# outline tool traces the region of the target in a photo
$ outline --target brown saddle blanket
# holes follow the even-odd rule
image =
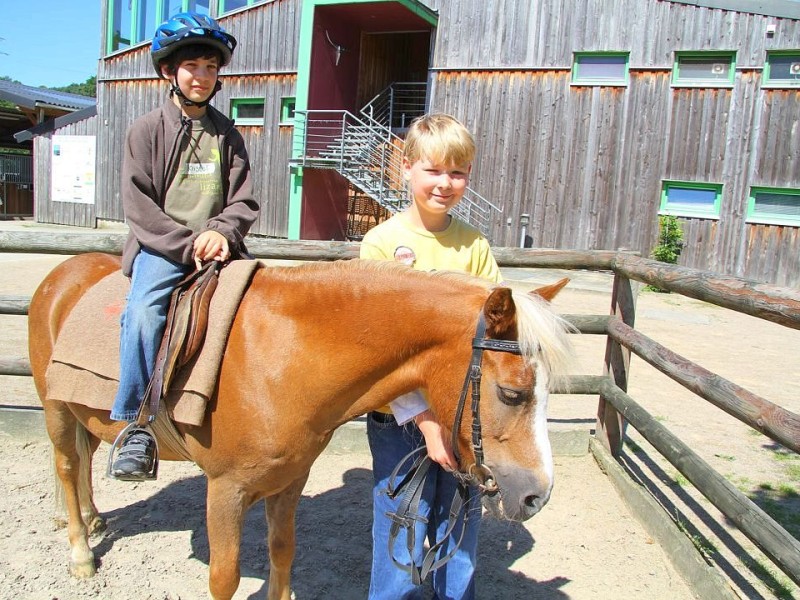
[[[82,404],[93,408],[110,411],[119,381],[119,347],[120,319],[129,287],[129,279],[117,271],[107,276],[90,289],[79,301],[69,315],[57,339],[46,375],[48,399]],[[218,285],[209,305],[208,326],[203,345],[189,362],[175,374],[166,397],[165,405],[173,420],[192,425],[202,425],[207,402],[215,392],[217,379],[229,332],[241,299],[260,264],[257,260],[241,260],[232,262],[220,272]]]

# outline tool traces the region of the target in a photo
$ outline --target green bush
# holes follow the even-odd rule
[[[661,215],[659,218],[659,233],[658,244],[652,249],[651,258],[658,261],[671,264],[677,264],[680,255],[683,247],[683,234],[680,223],[676,217],[671,215]],[[648,284],[647,289],[658,292],[667,293],[669,291]]]

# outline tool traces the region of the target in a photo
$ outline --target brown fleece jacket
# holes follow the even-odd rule
[[[127,276],[131,275],[133,261],[142,245],[176,262],[192,265],[193,241],[201,231],[194,231],[175,221],[164,212],[164,201],[168,187],[174,176],[179,155],[180,137],[187,132],[182,123],[182,112],[169,100],[159,108],[137,119],[127,132],[122,169],[122,193],[123,209],[130,231],[123,250],[122,271]],[[207,221],[203,230],[216,230],[227,238],[233,255],[246,251],[242,241],[259,212],[259,204],[253,194],[249,160],[242,136],[235,128],[232,121],[212,106],[208,106],[208,114],[215,126],[220,150],[224,206],[222,212]]]

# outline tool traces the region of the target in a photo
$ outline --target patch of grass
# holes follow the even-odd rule
[[[792,485],[782,484],[776,486],[766,483],[758,485],[756,491],[746,492],[747,496],[794,537],[800,537],[800,494]]]
[[[734,456],[730,455],[719,454],[715,454],[714,456],[723,460],[729,461],[731,462],[736,460]]]
[[[675,484],[681,487],[685,487],[689,485],[690,485],[690,483],[686,477],[682,474],[678,472],[674,476],[674,478]]]
[[[719,552],[712,542],[698,533],[692,533],[680,517],[680,515],[676,515],[675,523],[680,531],[685,534],[702,556],[711,561],[713,555]]]
[[[748,557],[743,560],[753,573],[775,596],[778,600],[794,600],[791,581],[782,572],[778,572],[771,563],[766,562]]]

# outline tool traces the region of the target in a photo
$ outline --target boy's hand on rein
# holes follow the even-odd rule
[[[230,257],[230,252],[227,238],[218,232],[211,230],[206,230],[197,236],[193,244],[194,253],[193,257],[198,270],[202,267],[202,263],[210,260],[225,261]]]
[[[430,410],[426,410],[415,417],[415,422],[418,427],[424,436],[428,455],[432,460],[440,465],[447,471],[453,471],[457,470],[456,460],[451,447],[448,430],[437,422]]]

